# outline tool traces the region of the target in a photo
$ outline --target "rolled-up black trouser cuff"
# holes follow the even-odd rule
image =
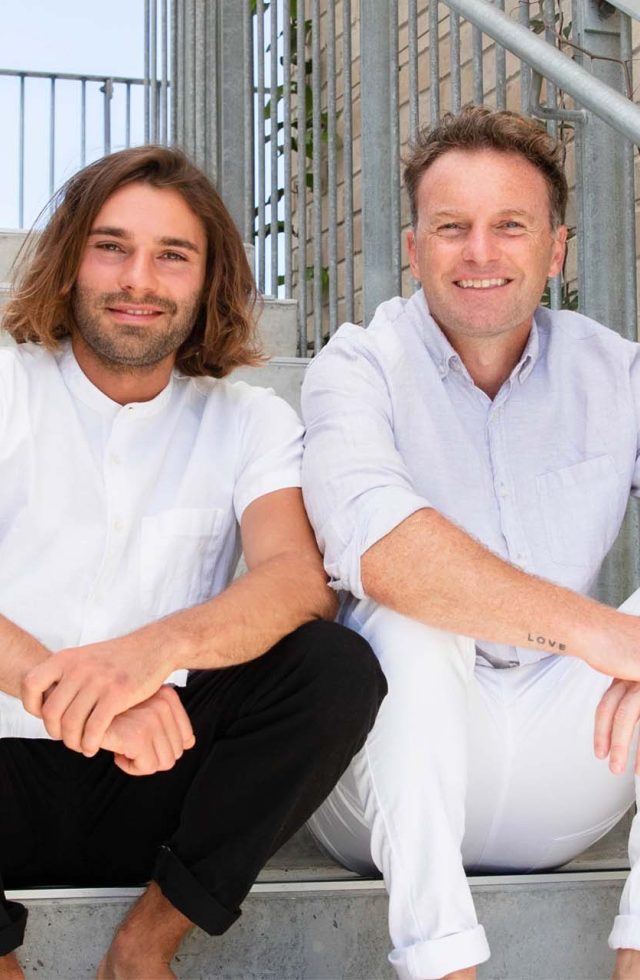
[[[239,909],[230,910],[222,905],[205,890],[201,884],[168,847],[163,846],[160,850],[152,876],[167,899],[181,912],[194,923],[210,935],[221,935],[237,920],[241,913]]]
[[[22,945],[23,941],[27,918],[27,909],[18,902],[6,901],[1,904],[0,910],[6,914],[1,918],[10,920],[5,924],[0,925],[0,956],[6,955]]]

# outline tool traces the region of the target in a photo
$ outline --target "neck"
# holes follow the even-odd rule
[[[72,337],[72,348],[79,366],[88,379],[111,400],[122,405],[130,403],[151,401],[166,387],[170,380],[175,361],[175,355],[170,355],[154,365],[139,367],[111,363],[100,359],[77,332]]]
[[[448,340],[459,355],[475,384],[492,399],[494,398],[521,358],[531,330],[531,322],[526,327],[493,337],[448,336]]]

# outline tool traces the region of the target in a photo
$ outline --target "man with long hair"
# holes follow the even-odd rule
[[[382,870],[390,895],[391,960],[401,980],[472,979],[490,951],[477,916],[464,870],[521,872],[563,865],[607,832],[635,801],[634,770],[640,772],[634,734],[640,713],[640,620],[587,598],[602,562],[618,533],[630,493],[640,497],[640,347],[584,316],[539,306],[548,278],[561,272],[565,252],[567,187],[561,147],[536,120],[472,105],[420,134],[405,161],[405,182],[413,216],[407,239],[411,271],[422,287],[408,299],[397,297],[380,306],[367,329],[345,324],[309,369],[303,389],[303,411],[307,425],[303,494],[334,584],[350,593],[342,617],[370,641],[385,671],[390,690],[368,742],[311,823],[315,835],[333,855],[355,870]],[[632,868],[609,941],[617,953],[616,977],[640,978],[640,818],[636,817],[629,842]],[[638,594],[626,609],[639,612]]]
[[[99,977],[171,977],[170,959],[192,923],[215,935],[228,929],[264,861],[298,828],[332,787],[371,727],[386,684],[365,641],[330,622],[335,607],[300,497],[301,426],[292,410],[269,391],[225,380],[232,368],[259,360],[254,321],[255,288],[240,237],[212,184],[183,154],[171,148],[147,147],[118,152],[85,168],[64,186],[48,223],[25,260],[3,323],[18,344],[0,350],[0,966],[0,978],[23,976],[14,951],[22,942],[27,911],[2,890],[45,883],[84,886],[150,883],[119,930],[99,967]],[[230,585],[241,546],[249,570]]]

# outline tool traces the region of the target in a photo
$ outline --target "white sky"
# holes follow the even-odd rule
[[[144,71],[144,0],[0,0],[0,69],[115,75],[141,78]],[[29,225],[49,197],[49,82],[27,82],[25,158],[25,222]],[[0,157],[0,227],[16,227],[18,223],[17,197],[18,177],[18,81],[0,77],[0,115],[2,119],[3,151]],[[55,183],[59,184],[79,166],[79,87],[60,81],[57,85]],[[88,94],[87,159],[91,159],[102,152],[102,102],[96,88],[94,95]],[[114,133],[112,150],[123,143],[123,101],[112,102]],[[134,106],[133,126],[141,125],[140,107]]]

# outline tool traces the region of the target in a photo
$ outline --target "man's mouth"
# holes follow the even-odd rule
[[[512,280],[504,278],[492,278],[488,279],[462,279],[454,281],[454,284],[459,287],[465,289],[487,289],[506,285]]]
[[[155,308],[125,307],[107,307],[109,312],[116,315],[140,318],[150,317],[154,317],[162,313],[162,310]]]

